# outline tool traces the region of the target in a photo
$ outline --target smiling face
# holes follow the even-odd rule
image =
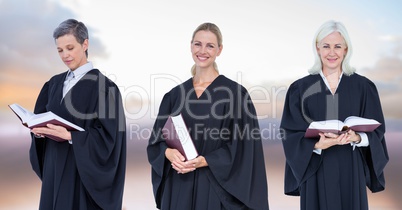
[[[217,56],[219,56],[222,50],[222,45],[219,46],[217,38],[215,34],[209,31],[201,30],[196,33],[192,41],[191,46],[191,51],[193,59],[197,68],[203,69],[207,69],[213,67],[214,62]]]
[[[341,71],[342,62],[347,52],[347,47],[344,39],[339,32],[333,32],[320,41],[317,45],[317,51],[321,59],[323,71],[332,71],[334,70]]]
[[[58,52],[60,57],[67,67],[73,71],[79,67],[87,63],[87,58],[85,52],[88,48],[88,42],[87,38],[83,43],[84,44],[80,44],[72,34],[67,34],[65,35],[60,37],[56,39],[56,43]]]

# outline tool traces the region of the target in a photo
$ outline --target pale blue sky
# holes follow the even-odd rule
[[[96,62],[115,72],[124,75],[128,75],[128,67],[143,72],[140,78],[147,78],[146,74],[153,73],[170,73],[178,75],[182,75],[181,80],[190,77],[189,71],[192,61],[189,52],[189,41],[193,30],[201,23],[207,21],[216,23],[222,29],[224,40],[224,49],[221,57],[217,59],[223,73],[234,78],[239,70],[248,81],[258,82],[297,77],[305,74],[305,70],[312,64],[311,41],[316,29],[325,21],[331,19],[342,21],[349,30],[355,50],[352,62],[357,68],[372,67],[383,53],[389,52],[391,47],[395,46],[394,42],[390,42],[390,37],[402,37],[402,31],[400,24],[402,17],[397,8],[402,8],[401,2],[386,0],[379,3],[375,1],[297,1],[293,0],[277,1],[210,1],[196,2],[175,0],[171,1],[149,1],[140,3],[119,1],[77,1],[71,0],[64,3],[67,7],[76,11],[77,16],[98,30],[97,34],[105,45],[110,57],[106,60],[102,59]],[[123,84],[141,83],[150,80],[134,81],[125,81],[128,77],[121,78]],[[279,71],[289,72],[283,77],[276,73]],[[260,76],[268,72],[266,78]],[[120,73],[120,68],[127,69]]]
[[[173,0],[169,1],[157,0],[144,1],[106,0],[22,0],[18,1],[0,0],[0,25],[3,29],[0,35],[0,81],[28,84],[37,89],[52,75],[67,70],[58,57],[52,36],[53,30],[62,21],[68,18],[75,18],[85,23],[90,29],[90,41],[89,60],[93,61],[94,65],[111,78],[121,87],[123,95],[158,103],[164,93],[174,86],[190,77],[190,69],[193,63],[190,52],[190,41],[193,30],[200,24],[206,21],[216,23],[223,33],[223,51],[217,62],[221,73],[249,87],[256,86],[287,86],[292,81],[307,74],[307,70],[313,64],[312,49],[312,39],[319,26],[327,20],[332,19],[343,22],[349,31],[354,51],[351,62],[361,74],[366,75],[380,85],[380,92],[383,85],[394,90],[393,94],[401,92],[402,71],[398,70],[402,63],[402,16],[399,10],[402,6],[399,0],[384,0],[380,2],[371,0],[345,1],[285,0],[281,1],[265,0],[244,1],[236,0],[209,0],[201,1]],[[397,57],[390,64],[393,68],[378,64],[390,57]],[[25,75],[26,80],[14,75],[18,73]],[[394,80],[384,77],[389,74],[395,75]],[[384,103],[396,104],[391,100],[384,99]],[[163,74],[170,74],[164,79],[160,79]],[[34,80],[27,78],[40,77]],[[160,80],[154,81],[155,76]]]
[[[339,0],[335,1],[321,0],[208,0],[202,1],[178,0],[0,0],[0,133],[3,156],[1,165],[9,175],[2,174],[4,189],[0,206],[5,206],[8,201],[17,209],[36,209],[40,193],[39,180],[30,169],[28,161],[29,133],[8,108],[7,104],[20,103],[32,110],[38,93],[43,84],[53,75],[67,70],[58,56],[52,34],[59,23],[68,18],[74,18],[84,22],[88,26],[90,34],[89,59],[103,72],[118,84],[126,103],[126,114],[129,119],[138,111],[145,111],[138,108],[138,102],[129,98],[139,98],[152,104],[143,106],[147,111],[156,110],[163,94],[173,86],[191,77],[190,70],[193,63],[190,52],[190,41],[193,30],[200,24],[207,21],[216,23],[222,29],[224,50],[217,60],[221,73],[245,85],[250,90],[256,86],[267,89],[268,94],[274,95],[271,88],[283,88],[282,97],[291,81],[307,74],[307,69],[313,64],[312,51],[312,39],[319,26],[328,19],[341,20],[348,29],[354,48],[352,63],[360,73],[372,79],[378,86],[386,118],[401,118],[402,90],[402,5],[401,0]],[[128,154],[131,159],[127,173],[124,205],[129,209],[152,209],[154,205],[150,183],[149,166],[146,162],[144,145],[138,145],[139,141],[130,141]],[[269,167],[270,206],[277,209],[295,209],[299,202],[298,197],[283,196],[283,165],[280,147],[270,147],[268,159]],[[370,194],[371,209],[398,209],[391,207],[399,206],[399,163],[393,162],[387,177],[388,189],[383,193]],[[398,161],[397,143],[401,134],[396,132],[400,126],[400,120],[388,124],[389,145],[391,161]],[[152,125],[156,113],[142,118],[141,125]],[[19,183],[25,190],[24,196],[20,196],[20,191],[11,192]],[[278,101],[278,107],[272,108],[272,112],[278,111],[284,104]],[[262,105],[270,108],[271,103]],[[129,126],[137,124],[128,122]]]

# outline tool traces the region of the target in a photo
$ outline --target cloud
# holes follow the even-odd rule
[[[400,41],[398,42],[402,41],[402,36],[388,35],[383,35],[385,36],[381,36],[380,35],[379,40],[384,41],[396,42]]]
[[[53,75],[67,70],[67,68],[61,61],[57,53],[53,37],[53,30],[63,21],[70,18],[77,18],[77,16],[73,11],[62,6],[57,1],[37,0],[35,1],[25,0],[19,1],[0,1],[0,26],[2,30],[0,34],[0,87],[1,95],[8,95],[7,99],[12,101],[5,101],[5,98],[1,98],[0,104],[9,103],[13,103],[23,95],[29,93],[15,90],[37,89],[41,88],[42,84]],[[91,37],[91,32],[96,30],[87,25],[90,35],[90,44],[89,55],[95,57],[103,57],[107,55],[101,41],[96,37]]]
[[[401,37],[399,38],[388,39],[394,46],[393,50],[390,50],[388,54],[385,55],[378,60],[373,67],[362,69],[362,74],[372,80],[376,85],[379,92],[382,104],[385,117],[392,118],[402,118],[402,113],[400,110],[400,104],[402,104],[402,98],[400,97],[402,90],[402,41]]]
[[[12,67],[25,71],[25,70],[32,71],[47,72],[54,74],[56,68],[66,69],[58,57],[54,42],[52,35],[55,28],[63,21],[69,18],[76,18],[77,15],[72,11],[61,6],[55,1],[48,1],[44,0],[36,1],[23,0],[21,1],[0,1],[0,25],[2,29],[0,43],[0,71]],[[90,37],[91,43],[90,53],[94,56],[103,56],[106,54],[103,49],[102,44],[99,39]],[[88,25],[90,32],[91,37],[91,29]]]
[[[388,39],[394,47],[389,50],[389,53],[384,55],[377,60],[373,67],[362,69],[362,72],[377,84],[380,91],[384,92],[384,94],[393,94],[402,91],[402,47],[401,49],[402,43],[402,37],[397,38]]]

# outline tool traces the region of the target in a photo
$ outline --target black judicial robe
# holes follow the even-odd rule
[[[211,83],[198,99],[195,93],[192,78],[174,88],[164,96],[160,106],[158,117],[154,125],[147,149],[148,159],[152,167],[152,183],[157,208],[165,210],[183,210],[254,209],[263,210],[268,209],[267,183],[263,151],[259,127],[254,106],[245,88],[224,76],[220,75]],[[161,130],[169,115],[176,115],[181,113],[199,154],[204,156],[209,166],[197,169],[191,173],[179,174],[171,167],[170,161],[165,157],[166,144],[161,135]]]
[[[285,195],[300,195],[300,200],[301,209],[310,210],[353,210],[368,209],[366,186],[373,192],[384,191],[385,183],[383,170],[389,159],[384,136],[385,130],[384,119],[378,93],[375,85],[367,78],[357,74],[349,76],[343,75],[334,95],[328,90],[320,75],[310,75],[300,79],[291,84],[287,93],[281,123],[282,141],[286,158],[285,177]],[[352,145],[337,145],[321,151],[321,156],[313,152],[314,146],[319,138],[304,138],[305,131],[311,121],[316,121],[332,119],[338,119],[342,121],[351,115],[374,119],[383,124],[373,132],[368,132],[369,147],[356,147],[354,151]]]
[[[35,107],[35,113],[51,111],[86,130],[82,132],[76,131],[71,132],[72,138],[72,145],[68,141],[58,142],[45,138],[37,138],[33,136],[30,151],[30,160],[33,169],[42,181],[42,185],[39,210],[79,210],[92,209],[121,210],[125,177],[126,157],[125,117],[120,93],[116,85],[97,70],[93,68],[62,98],[63,83],[66,76],[66,72],[55,76],[45,83],[38,97]]]

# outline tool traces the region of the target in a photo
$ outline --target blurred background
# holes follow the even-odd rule
[[[357,72],[371,79],[378,87],[386,120],[386,137],[390,159],[385,171],[386,181],[386,191],[373,194],[369,191],[370,210],[399,210],[402,205],[400,198],[402,182],[401,154],[402,122],[402,47],[402,3],[398,0],[369,1],[358,0],[354,1],[340,0],[336,1],[258,0],[251,1],[229,0],[193,2],[182,0],[163,1],[159,0],[140,1],[72,0],[0,0],[0,210],[24,210],[37,209],[40,191],[40,181],[30,167],[28,153],[30,143],[29,130],[23,126],[7,105],[15,102],[33,111],[36,98],[43,84],[52,76],[67,70],[58,56],[52,35],[54,29],[65,19],[74,18],[87,24],[90,36],[89,59],[102,72],[117,83],[123,96],[128,127],[127,132],[128,150],[127,173],[123,205],[125,210],[142,209],[155,209],[150,178],[150,168],[146,155],[147,140],[163,95],[173,87],[191,77],[190,70],[193,63],[190,52],[190,42],[193,31],[202,22],[213,22],[219,26],[223,34],[223,51],[217,61],[221,73],[245,86],[251,94],[260,117],[269,187],[269,200],[271,209],[299,209],[299,197],[284,196],[283,189],[284,156],[278,130],[286,91],[292,81],[307,74],[307,69],[313,65],[312,40],[315,32],[322,23],[331,19],[343,22],[348,29],[354,49],[351,64],[357,68]]]

